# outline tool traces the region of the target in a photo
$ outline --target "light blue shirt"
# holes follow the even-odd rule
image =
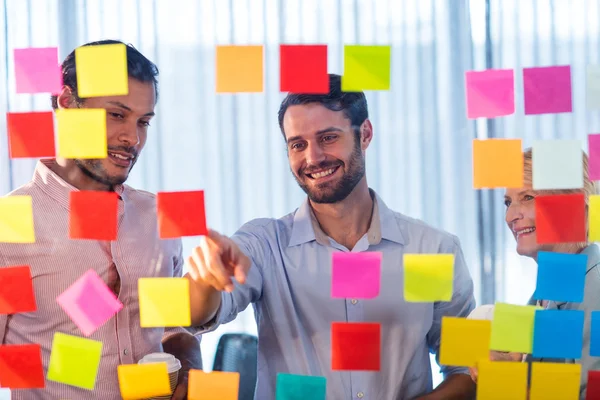
[[[372,192],[375,200],[369,231],[357,242],[352,252],[376,251],[382,253],[380,295],[373,299],[335,299],[331,297],[331,261],[333,252],[350,251],[324,234],[314,216],[307,199],[297,211],[278,219],[257,219],[247,223],[232,238],[253,261],[245,286],[236,283],[233,293],[223,292],[221,305],[213,322],[204,327],[207,331],[232,320],[252,302],[258,327],[258,378],[255,399],[274,400],[277,373],[287,373],[327,377],[327,399],[385,400],[414,398],[432,391],[432,378],[429,352],[439,354],[442,316],[467,316],[474,307],[473,286],[457,237],[388,209],[381,199]],[[454,293],[451,302],[421,303],[406,303],[403,294],[403,256],[407,253],[452,253],[455,257]],[[381,324],[381,372],[331,371],[331,322],[377,322]],[[464,368],[442,366],[443,375],[469,372]]]

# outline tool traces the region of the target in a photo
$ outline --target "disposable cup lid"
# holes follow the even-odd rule
[[[157,363],[164,362],[167,364],[168,373],[172,373],[181,370],[181,364],[179,360],[172,355],[167,353],[152,353],[143,357],[138,363],[139,364]]]

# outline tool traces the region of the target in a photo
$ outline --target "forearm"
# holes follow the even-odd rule
[[[180,332],[170,336],[162,342],[164,352],[171,354],[181,361],[182,367],[182,371],[188,372],[191,369],[202,369],[202,360],[199,340],[194,336],[186,332]]]
[[[190,281],[190,305],[192,326],[201,326],[212,320],[216,314],[221,303],[221,293],[212,287],[210,286],[203,286],[199,283],[194,282],[190,276],[186,273],[185,277]]]
[[[430,393],[414,400],[470,400],[475,399],[476,391],[476,386],[469,375],[463,374],[454,374],[445,379],[437,388]]]

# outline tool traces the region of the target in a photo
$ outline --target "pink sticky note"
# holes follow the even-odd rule
[[[511,69],[500,69],[498,70],[472,71],[466,72],[466,81],[467,89],[466,93],[467,103],[467,115],[469,119],[473,119],[482,117],[491,118],[513,114],[515,110],[514,83],[514,71]]]
[[[554,67],[546,67],[524,68],[523,73],[524,98],[525,114],[528,115],[554,113],[572,112],[571,66],[556,66]]]
[[[123,306],[121,303],[94,270],[89,270],[70,287],[57,298],[58,303],[80,329],[85,336],[89,336],[119,311]]]
[[[59,94],[62,88],[62,80],[61,69],[58,60],[58,52],[55,46],[50,48],[36,48],[14,49],[14,59],[16,83],[16,93],[44,93]]]
[[[380,252],[362,252],[358,253],[334,252],[332,262],[332,298],[373,298],[378,296],[380,288],[381,265],[382,255]]]
[[[600,180],[600,134],[589,134],[588,137],[588,143],[589,165],[589,178],[592,180]]]

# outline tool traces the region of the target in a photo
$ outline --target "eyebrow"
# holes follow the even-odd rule
[[[335,132],[343,132],[343,130],[339,128],[335,127],[329,127],[324,129],[323,129],[316,132],[316,135],[321,135],[326,133]],[[287,139],[287,143],[298,140],[302,139],[302,136],[294,136]]]
[[[126,105],[120,102],[116,101],[109,101],[108,103],[116,106],[125,110],[129,112],[132,112],[132,109]],[[145,114],[143,115],[146,116],[154,116],[156,112],[152,111]]]

